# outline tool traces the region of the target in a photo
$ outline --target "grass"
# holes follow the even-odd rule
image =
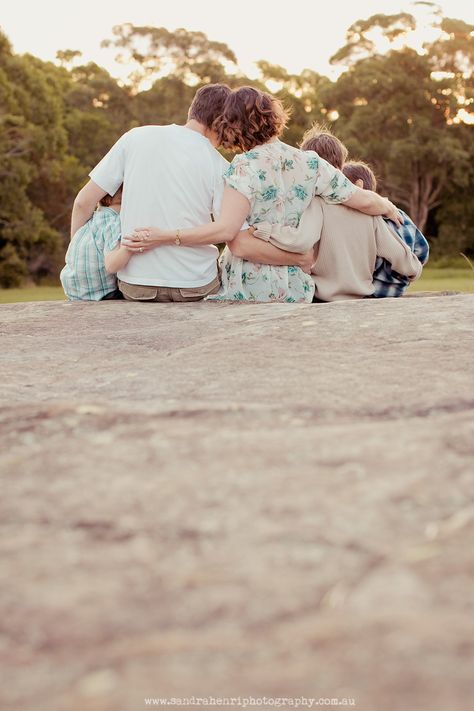
[[[36,286],[32,287],[7,289],[0,289],[0,303],[28,302],[31,301],[49,301],[64,300],[65,296],[62,287],[58,286]]]
[[[410,292],[429,291],[456,291],[474,293],[474,271],[468,267],[464,268],[457,268],[453,267],[441,268],[432,267],[425,269],[421,278],[410,287]],[[0,289],[0,303],[7,303],[37,301],[54,301],[66,299],[61,286],[37,286],[32,287],[9,289]]]
[[[425,291],[456,291],[474,293],[474,271],[468,267],[464,268],[427,268],[423,272],[423,276],[410,287],[410,292]]]

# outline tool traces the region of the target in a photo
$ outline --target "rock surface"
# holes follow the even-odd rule
[[[361,711],[459,711],[473,707],[474,600],[472,596],[474,407],[473,370],[474,296],[459,296],[310,305],[71,303],[16,304],[0,307],[2,468],[0,586],[1,614],[2,708],[59,711],[132,711],[146,707],[145,698],[204,696],[351,698]]]

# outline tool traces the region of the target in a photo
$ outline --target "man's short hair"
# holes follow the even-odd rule
[[[226,99],[231,92],[231,88],[223,84],[209,84],[202,87],[196,92],[188,112],[188,120],[195,120],[204,125],[206,128],[211,129],[214,122],[218,116],[222,113]]]
[[[338,169],[341,170],[348,156],[348,151],[344,144],[325,127],[316,124],[304,133],[300,148],[305,151],[310,150],[314,151],[322,158]]]
[[[364,189],[375,191],[377,187],[377,182],[375,174],[369,165],[361,161],[358,162],[354,161],[348,161],[343,167],[342,171],[347,178],[353,183],[355,184],[357,180],[362,180]]]

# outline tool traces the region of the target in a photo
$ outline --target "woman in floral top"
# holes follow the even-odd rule
[[[310,276],[295,266],[274,266],[248,261],[233,248],[232,242],[246,221],[253,226],[263,221],[296,227],[304,211],[314,196],[319,195],[328,203],[342,203],[371,214],[390,214],[396,209],[388,200],[368,191],[360,190],[350,183],[342,173],[312,151],[304,152],[285,144],[278,139],[287,123],[288,115],[280,101],[266,93],[250,87],[243,87],[233,91],[227,99],[223,113],[215,125],[218,143],[224,147],[245,152],[235,156],[224,177],[225,187],[221,213],[217,222],[186,230],[167,231],[151,228],[136,231],[136,235],[126,242],[131,251],[141,251],[165,244],[198,245],[223,242],[229,243],[221,256],[222,288],[212,299],[217,300],[266,302],[312,302],[314,284]]]
[[[226,185],[247,198],[250,208],[246,218],[249,224],[254,225],[272,220],[281,225],[297,226],[303,213],[314,195],[316,181],[321,192],[332,202],[341,202],[352,195],[353,191],[350,182],[334,173],[334,169],[327,170],[325,162],[321,161],[315,153],[306,153],[283,143],[274,136],[270,141],[235,157],[224,177]],[[298,267],[271,266],[266,264],[256,264],[236,256],[226,247],[221,257],[222,287],[218,294],[208,298],[216,300],[246,300],[262,302],[274,301],[295,302],[312,302],[314,287],[313,279]]]

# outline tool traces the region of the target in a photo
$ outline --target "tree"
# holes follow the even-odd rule
[[[350,67],[362,59],[375,56],[378,52],[376,39],[381,34],[390,45],[416,28],[416,21],[412,14],[403,12],[392,15],[375,14],[366,20],[359,20],[349,27],[346,34],[346,44],[329,60],[334,64],[344,64]]]
[[[430,211],[441,205],[443,198],[451,188],[462,189],[467,187],[468,166],[473,154],[467,153],[456,128],[460,121],[459,106],[470,106],[472,87],[465,70],[472,66],[472,27],[461,22],[437,18],[436,23],[440,33],[435,42],[424,44],[424,55],[406,47],[379,55],[375,42],[369,40],[370,31],[381,28],[390,42],[415,28],[414,16],[403,14],[393,16],[376,15],[366,21],[358,21],[349,29],[347,44],[333,58],[334,63],[342,61],[349,65],[336,83],[325,92],[324,99],[328,108],[338,112],[337,131],[346,141],[351,152],[374,164],[382,180],[382,187],[410,213],[421,229],[425,229]]]
[[[6,38],[0,33],[0,149],[0,284],[4,286],[15,286],[28,274],[40,277],[49,271],[61,259],[61,241],[59,233],[49,226],[40,207],[33,203],[30,191],[35,180],[41,180],[42,175],[54,171],[55,163],[65,150],[66,136],[61,119],[61,104],[52,86],[37,68],[35,60],[27,55],[20,57],[14,56]]]
[[[134,124],[132,100],[129,90],[118,85],[117,81],[104,69],[93,62],[72,68],[68,77],[69,81],[63,92],[64,108],[64,123],[68,136],[69,152],[78,159],[83,168],[84,178],[97,163],[112,144]]]
[[[185,123],[189,106],[197,87],[191,87],[175,76],[166,76],[156,81],[149,90],[137,93],[133,99],[133,111],[138,124],[152,124]]]
[[[324,92],[331,84],[330,80],[309,69],[305,69],[299,74],[290,74],[282,67],[260,60],[257,64],[263,81],[258,86],[268,91],[267,84],[273,89],[276,94],[291,111],[291,119],[283,137],[285,141],[292,145],[298,145],[305,130],[315,122],[321,123],[325,120],[327,112],[321,98]],[[280,87],[275,91],[274,86]]]
[[[442,256],[463,253],[474,258],[474,201],[468,198],[474,193],[474,162],[472,158],[474,154],[474,132],[471,126],[462,123],[453,127],[466,155],[472,157],[465,165],[464,182],[464,187],[460,188],[454,184],[448,186],[443,196],[443,201],[436,214],[436,219],[439,225],[439,234],[434,244],[434,253]]]
[[[149,85],[162,75],[171,75],[187,84],[224,82],[226,78],[226,64],[236,65],[236,58],[232,50],[224,43],[209,40],[203,32],[190,31],[180,28],[172,32],[163,27],[137,26],[129,23],[113,27],[114,40],[103,40],[102,47],[114,47],[120,50],[116,61],[135,67],[128,77],[136,92],[145,82]]]
[[[82,56],[81,52],[77,50],[72,50],[69,49],[65,50],[58,50],[56,53],[56,57],[62,67],[69,67],[73,65],[76,59]]]

